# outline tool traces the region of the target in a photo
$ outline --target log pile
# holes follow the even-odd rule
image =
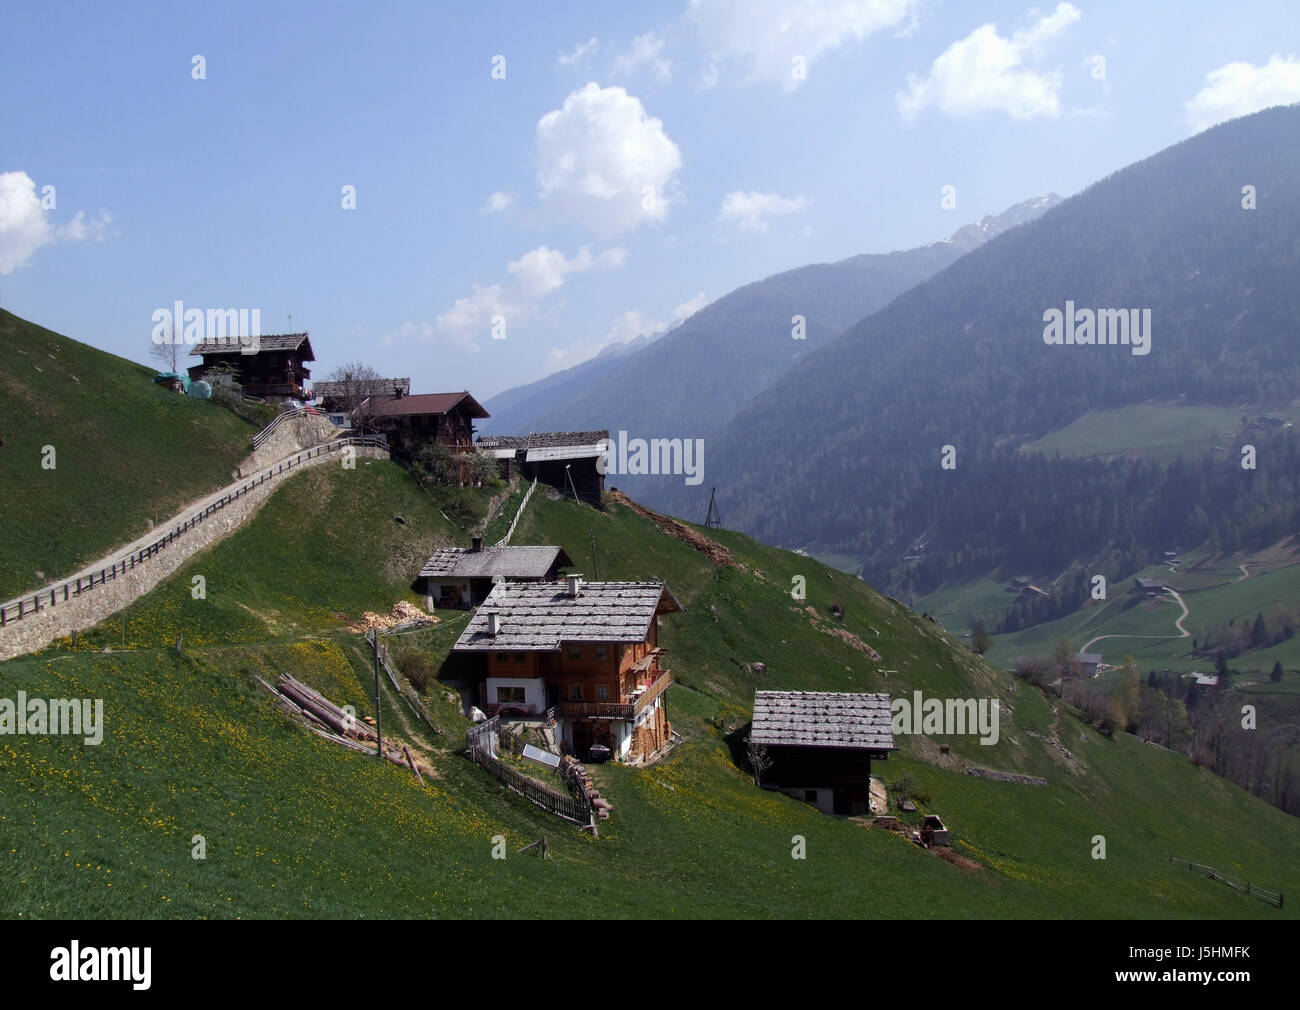
[[[570,756],[566,756],[561,766],[562,775],[581,795],[592,808],[600,820],[608,820],[613,808],[609,801],[603,798],[595,787],[591,775],[582,764]]]
[[[286,713],[302,720],[318,736],[362,753],[372,755],[376,753],[377,732],[366,723],[374,721],[369,717],[362,721],[331,702],[318,692],[287,674],[282,674],[277,689],[259,677],[258,682],[275,697]],[[425,774],[433,776],[433,769],[415,760],[407,744],[388,735],[384,740],[384,758],[412,772],[423,787]]]

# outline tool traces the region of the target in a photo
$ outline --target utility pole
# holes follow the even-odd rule
[[[589,530],[593,569],[595,581],[600,582],[597,560],[597,553],[596,544],[594,536],[594,530]]]
[[[377,742],[377,756],[383,760],[382,738],[379,663],[379,656],[378,629],[373,629],[371,633],[374,652],[374,670],[376,711],[375,715]]]

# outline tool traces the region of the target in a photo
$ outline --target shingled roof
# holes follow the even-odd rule
[[[507,458],[519,452],[524,454],[525,461],[532,462],[561,459],[584,458],[601,455],[606,450],[609,437],[608,429],[591,431],[531,433],[527,436],[503,435],[481,437],[476,444],[480,449],[498,458]]]
[[[408,376],[401,378],[354,379],[351,384],[356,388],[370,389],[372,386],[385,394],[391,393],[396,386],[404,397],[409,394],[410,380]],[[341,397],[347,395],[348,382],[326,380],[313,383],[313,388],[316,398]]]
[[[419,577],[452,578],[488,578],[500,575],[507,578],[546,578],[553,565],[571,567],[573,562],[562,548],[557,546],[502,546],[483,548],[477,551],[461,547],[446,547],[437,549],[419,572]]]
[[[315,360],[312,352],[307,332],[293,334],[284,334],[253,336],[235,335],[219,340],[207,340],[197,343],[189,353],[196,355],[204,355],[221,353],[253,346],[255,341],[259,351],[276,351],[295,350],[306,341],[307,349],[301,360],[308,361]]]
[[[685,609],[663,582],[600,582],[582,583],[577,597],[569,596],[566,582],[540,583],[501,583],[496,585],[469,622],[452,651],[559,651],[565,642],[643,642],[656,615]],[[488,614],[496,613],[499,629],[495,636],[488,634]]]
[[[798,691],[758,691],[755,695],[751,740],[758,745],[829,747],[886,751],[894,749],[890,695],[882,693],[803,692]]]

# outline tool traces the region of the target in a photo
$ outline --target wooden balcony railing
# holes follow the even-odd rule
[[[568,701],[559,704],[559,713],[562,717],[569,718],[632,720],[661,695],[672,682],[671,671],[664,671],[635,701],[623,703],[603,701],[591,702]]]

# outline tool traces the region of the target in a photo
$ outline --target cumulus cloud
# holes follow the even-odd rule
[[[507,299],[499,283],[486,286],[475,285],[470,295],[456,300],[450,309],[437,316],[430,337],[435,334],[444,337],[465,350],[478,351],[480,339],[490,339],[494,316],[503,316],[508,326],[527,318],[527,307]]]
[[[542,245],[507,264],[507,271],[518,280],[524,293],[532,297],[540,297],[562,286],[567,274],[582,272],[598,267],[609,268],[621,266],[626,258],[626,251],[620,247],[613,247],[593,257],[589,246],[583,245],[574,257],[568,258],[560,251]]]
[[[767,232],[769,227],[766,217],[791,214],[803,210],[810,202],[803,196],[788,198],[772,193],[734,191],[724,195],[718,215],[718,221],[735,223],[742,231]]]
[[[654,32],[650,31],[633,39],[628,49],[616,57],[611,71],[618,76],[629,75],[638,71],[643,67],[649,69],[659,81],[667,81],[671,79],[674,68],[672,62],[663,55],[665,40]]]
[[[915,12],[920,0],[752,0],[692,0],[685,16],[709,55],[700,81],[707,88],[724,79],[741,84],[774,83],[791,92],[804,81],[793,73],[797,56],[808,70],[824,54],[892,27],[905,31],[915,27]]]
[[[1228,119],[1250,114],[1272,106],[1300,101],[1300,61],[1294,56],[1281,57],[1275,54],[1266,65],[1258,66],[1245,62],[1228,63],[1208,73],[1203,87],[1185,106],[1186,115],[1193,129],[1199,131]]]
[[[111,215],[104,211],[94,218],[88,218],[83,211],[78,211],[72,219],[61,225],[55,223],[43,202],[33,179],[24,171],[0,172],[0,275],[9,275],[16,269],[29,265],[32,255],[42,246],[58,241],[102,241],[112,221]]]
[[[579,43],[571,53],[559,53],[558,62],[560,66],[576,66],[586,63],[599,47],[598,39],[593,36],[585,42]]]
[[[489,196],[485,204],[481,209],[481,213],[498,213],[503,211],[512,204],[514,200],[513,196],[502,191],[496,191]]]
[[[663,222],[676,196],[677,176],[683,162],[678,146],[668,137],[660,120],[649,115],[640,101],[621,87],[602,87],[590,82],[567,97],[561,108],[544,114],[536,126],[537,190],[543,205],[554,215],[577,222],[599,234],[612,236],[643,224]]]
[[[927,76],[909,75],[907,91],[898,93],[896,99],[903,118],[910,119],[930,105],[952,116],[966,116],[1002,111],[1016,119],[1059,116],[1061,107],[1058,95],[1064,77],[1060,69],[1044,73],[1025,66],[1028,61],[1041,59],[1049,45],[1082,16],[1078,8],[1069,3],[1060,3],[1053,13],[1041,17],[1029,27],[1004,38],[993,23],[984,24],[950,46],[935,59]]]

